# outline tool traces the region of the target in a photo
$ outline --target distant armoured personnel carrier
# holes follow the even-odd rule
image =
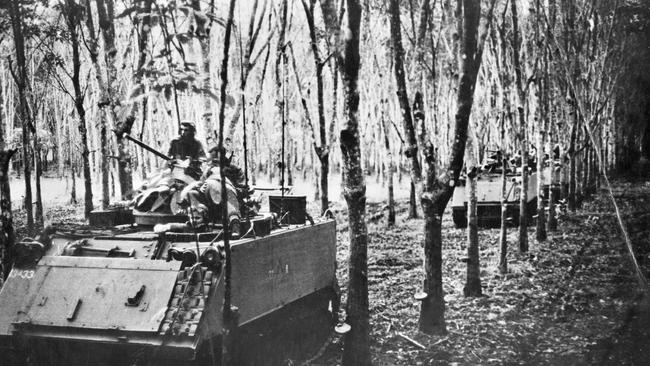
[[[569,173],[569,169],[562,163],[560,159],[548,159],[545,164],[541,177],[543,184],[543,199],[548,201],[549,193],[549,189],[553,189],[553,194],[556,200],[564,199],[563,192],[568,192]]]
[[[16,263],[0,293],[0,350],[10,363],[34,365],[213,365],[218,363],[223,326],[222,309],[225,293],[223,231],[219,224],[209,225],[198,233],[193,230],[188,216],[138,213],[140,223],[75,231],[52,227],[33,240],[27,239],[16,245]],[[293,346],[301,342],[322,343],[323,337],[329,335],[332,316],[338,310],[338,289],[335,276],[336,260],[336,241],[335,220],[327,218],[313,220],[306,215],[304,197],[281,195],[269,198],[270,210],[242,221],[242,239],[231,240],[232,286],[231,302],[237,318],[235,353],[237,364],[278,364],[281,360],[272,360],[278,349],[264,349],[264,339],[281,339]],[[99,213],[95,220],[105,224],[121,224],[134,218],[127,210]],[[168,225],[153,228],[157,217]],[[317,329],[304,327],[305,323],[325,325]]]
[[[477,218],[479,227],[499,227],[501,219],[502,167],[501,158],[494,156],[486,161],[478,174],[477,183]],[[506,165],[506,188],[505,203],[507,222],[514,225],[519,225],[519,214],[520,196],[522,188],[521,181],[521,174],[511,170]],[[467,226],[467,204],[466,181],[462,178],[456,186],[451,200],[452,216],[456,228],[463,228]],[[525,188],[527,192],[527,208],[530,215],[535,212],[537,205],[537,171],[530,171],[528,178],[528,184]]]

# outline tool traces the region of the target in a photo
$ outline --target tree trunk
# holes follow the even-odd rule
[[[70,141],[71,141],[71,131],[72,127],[70,123],[65,125],[66,131],[66,144],[70,145],[67,149],[67,155],[64,161],[63,169],[69,168],[71,181],[70,184],[70,197],[69,204],[77,205],[76,188],[76,174],[75,163],[73,159],[73,154]],[[68,187],[67,182],[68,177],[66,174],[66,188]]]
[[[323,80],[323,72],[324,64],[318,46],[318,42],[314,18],[314,9],[315,1],[313,0],[309,4],[304,0],[302,2],[307,19],[310,34],[311,48],[314,58],[316,78],[319,136],[319,147],[314,143],[316,152],[320,162],[321,167],[320,172],[321,210],[321,214],[325,212],[329,206],[328,184],[329,178],[329,148],[326,129],[324,93]]]
[[[416,138],[406,84],[406,78],[404,70],[404,50],[402,44],[399,0],[391,0],[389,9],[390,15],[390,22],[391,42],[394,60],[394,69],[397,92],[397,97],[399,102],[403,127],[406,138],[407,147],[404,151],[406,157],[410,160],[411,166],[411,186],[410,197],[409,218],[417,218],[416,190],[422,178],[421,168],[418,153],[418,142]]]
[[[538,97],[539,105],[540,118],[538,122],[536,140],[537,150],[537,208],[536,231],[536,238],[539,243],[547,240],[545,208],[543,197],[543,191],[544,183],[543,179],[544,161],[545,133],[546,135],[549,125],[549,102],[548,95],[549,91],[548,82],[548,68],[546,47],[544,47],[542,53],[543,70],[543,75],[538,82],[538,89],[539,93]],[[541,27],[540,0],[535,0],[535,11],[536,15],[535,22],[535,41],[541,45],[540,28]],[[549,151],[550,172],[549,195],[553,185],[553,167],[552,152]]]
[[[583,153],[582,166],[582,178],[581,191],[582,201],[588,198],[589,194],[590,186],[589,188],[590,180],[589,181],[590,174],[590,167],[591,163],[590,161],[592,148],[590,143],[589,143],[586,131],[585,132],[585,141],[586,147]]]
[[[395,214],[394,191],[394,184],[393,180],[394,170],[394,166],[392,154],[390,146],[390,141],[389,128],[386,121],[385,114],[384,98],[382,98],[381,105],[381,128],[383,129],[384,139],[384,145],[386,154],[385,158],[387,162],[386,172],[388,184],[388,200],[387,209],[388,211],[386,224],[389,228],[395,224]]]
[[[573,108],[573,122],[571,128],[570,138],[569,145],[570,171],[569,178],[568,207],[570,211],[575,212],[576,208],[576,144],[578,124],[579,120],[578,119],[577,110]]]
[[[508,272],[507,259],[508,246],[507,243],[507,212],[506,205],[507,183],[506,169],[507,163],[507,159],[505,156],[505,151],[502,150],[502,155],[501,192],[500,198],[501,214],[501,223],[499,241],[499,259],[498,268],[500,273],[504,274]],[[502,137],[504,132],[503,127],[502,128]],[[504,143],[502,138],[502,147]]]
[[[224,291],[224,298],[222,310],[223,321],[222,338],[222,366],[232,366],[232,355],[233,339],[232,332],[237,325],[237,319],[236,315],[231,308],[231,251],[229,239],[230,233],[228,219],[228,210],[227,205],[222,205],[221,217],[223,226],[224,236],[225,267],[224,276],[225,280]],[[221,78],[220,95],[218,145],[220,160],[221,198],[222,202],[227,202],[226,178],[224,174],[225,159],[224,138],[225,112],[226,97],[228,78],[228,60],[229,56],[230,40],[233,24],[233,19],[235,4],[235,0],[230,0],[227,22],[225,32],[223,58],[220,73]]]
[[[27,219],[27,228],[28,232],[32,232],[34,227],[34,221],[32,204],[31,171],[30,133],[33,129],[30,119],[29,108],[27,98],[28,79],[25,55],[25,48],[23,32],[23,23],[20,5],[19,1],[11,1],[9,7],[10,15],[12,26],[17,66],[16,71],[12,71],[17,85],[19,97],[18,112],[22,128],[22,160],[24,169],[25,193],[25,207]],[[9,67],[12,67],[10,63]]]
[[[9,165],[12,157],[17,150],[15,149],[6,150],[6,146],[4,133],[4,129],[0,127],[0,288],[1,288],[6,277],[10,270],[13,259],[10,255],[12,251],[12,247],[15,240],[15,234],[13,226],[13,213],[11,205],[11,197],[9,181]],[[0,84],[0,126],[4,124],[2,118],[4,115],[4,97],[3,88]]]
[[[511,94],[511,89],[510,87],[512,78],[507,69],[505,63],[497,63],[500,67],[499,73],[500,77],[500,82],[503,88],[502,95],[502,103],[503,109],[500,120],[500,145],[502,172],[501,173],[501,183],[500,206],[501,210],[500,221],[499,252],[499,257],[498,268],[500,273],[504,274],[508,272],[507,257],[508,250],[507,235],[508,216],[507,205],[507,176],[506,168],[508,164],[505,133],[506,129],[506,121],[510,121],[510,126],[514,126],[513,117],[510,98]],[[502,55],[507,55],[507,47],[506,30],[502,26],[498,31],[500,39],[500,48]],[[507,21],[505,11],[503,14],[503,22]]]
[[[285,42],[287,22],[287,0],[282,0],[280,7],[279,19],[278,20],[280,26],[276,49],[275,80],[275,106],[276,114],[275,121],[281,122],[281,132],[282,130],[280,161],[278,165],[279,171],[279,185],[283,187],[285,183],[284,179],[285,163],[284,149],[285,139],[285,123],[286,113],[285,109],[286,97],[285,93],[287,80],[287,63],[285,51],[286,46]]]
[[[85,4],[86,8],[86,23],[89,35],[87,43],[87,48],[89,52],[89,56],[94,67],[100,97],[98,101],[99,115],[99,124],[100,148],[101,154],[100,159],[100,163],[102,195],[101,205],[102,209],[107,209],[110,202],[110,191],[109,184],[110,164],[109,160],[110,150],[107,133],[108,115],[107,108],[111,97],[98,58],[99,54],[99,45],[97,36],[95,29],[90,0],[86,0]]]
[[[207,18],[195,16],[196,26],[196,34],[199,41],[201,52],[201,64],[202,86],[204,90],[202,94],[203,112],[203,129],[206,139],[213,136],[212,115],[212,98],[209,91],[212,90],[212,83],[210,63],[210,40],[211,20],[208,24]],[[200,0],[192,0],[191,5],[194,10],[201,12]],[[204,13],[214,14],[214,0],[210,0],[209,9]],[[257,0],[254,4],[257,5]]]
[[[358,111],[359,105],[358,77],[360,66],[359,42],[360,38],[361,6],[358,0],[347,0],[347,7],[346,37],[341,39],[342,47],[338,56],[344,88],[344,114],[346,121],[340,133],[340,145],[343,163],[343,192],[348,208],[348,219],[350,243],[348,298],[347,307],[347,322],[351,325],[351,329],[345,336],[345,343],[342,361],[343,366],[366,366],[371,364],[369,330],[370,332],[369,316],[367,260],[368,237],[366,222],[366,193],[365,179],[362,168],[359,131]]]
[[[282,0],[280,6],[280,12],[277,16],[279,17],[278,21],[280,26],[276,49],[275,72],[275,104],[276,114],[275,121],[281,121],[284,117],[284,105],[285,101],[283,98],[283,88],[285,69],[283,73],[283,63],[285,48],[285,43],[287,15],[287,0]]]
[[[477,176],[478,168],[473,144],[475,143],[474,133],[470,133],[467,138],[466,155],[467,182],[466,189],[468,201],[467,204],[467,218],[468,222],[467,233],[467,274],[466,283],[463,292],[466,297],[474,297],[482,295],[480,276],[479,248],[478,235],[477,204]]]
[[[293,164],[292,159],[293,156],[292,151],[292,140],[289,140],[289,144],[288,142],[289,147],[288,152],[286,156],[286,161],[288,162],[286,168],[286,177],[287,181],[286,181],[288,186],[293,186],[293,175],[292,168]]]
[[[556,204],[557,198],[553,188],[553,178],[552,180],[549,186],[548,201],[548,207],[547,228],[549,232],[553,232],[557,230]],[[554,151],[556,143],[552,123],[550,123],[548,131],[549,145],[551,147],[551,151],[549,154],[549,158],[550,170],[553,177],[555,176],[555,160]],[[563,184],[563,170],[559,170],[560,175],[559,184],[560,191]],[[563,160],[560,153],[559,160],[560,158],[560,169],[563,169],[563,163],[562,165]]]
[[[511,6],[513,29],[513,61],[515,74],[517,105],[517,110],[519,119],[521,155],[521,178],[519,224],[519,250],[523,253],[528,251],[528,237],[527,232],[528,220],[527,203],[528,197],[527,193],[528,181],[528,173],[527,169],[528,161],[528,149],[527,130],[525,114],[525,93],[522,78],[522,69],[519,51],[520,46],[518,18],[516,1],[512,1]]]
[[[108,103],[111,117],[115,126],[124,122],[118,120],[117,110],[120,106],[116,64],[117,50],[115,44],[115,36],[114,19],[113,0],[96,0],[99,19],[99,24],[103,38],[104,44],[104,52],[107,70],[107,80],[108,99],[104,102]],[[121,197],[124,201],[133,198],[133,180],[131,170],[131,157],[126,146],[121,134],[117,134],[118,166],[118,176],[120,187]]]
[[[544,136],[546,129],[548,115],[546,111],[545,92],[545,86],[540,93],[543,99],[541,109],[542,113],[538,122],[538,125],[536,137],[537,153],[537,184],[536,188],[537,194],[537,203],[536,236],[537,242],[544,242],[547,238],[545,212],[545,207],[543,197],[543,193],[544,183],[543,174],[545,162],[544,161],[544,151],[545,141]],[[551,179],[548,188],[550,197],[550,191],[552,191],[553,181],[553,163],[552,158],[549,160],[550,166],[549,173]]]
[[[151,14],[153,0],[140,0],[138,10],[140,22],[139,21],[138,42],[138,59],[136,69],[133,78],[133,83],[144,91],[144,85],[142,85],[142,79],[144,71],[144,67],[147,57],[147,51],[151,27]],[[130,115],[130,120],[136,120],[139,113],[141,116],[141,126],[139,138],[142,141],[148,114],[148,97],[143,96],[141,103],[134,103]],[[145,163],[142,166],[143,179],[150,167],[149,160],[149,156],[144,156],[148,153],[142,148],[142,158]],[[138,111],[141,105],[142,111]]]
[[[424,264],[426,276],[423,291],[427,294],[422,302],[419,321],[419,330],[428,333],[446,333],[444,314],[445,307],[442,280],[442,241],[441,226],[443,212],[451,196],[462,169],[469,121],[473,102],[474,90],[482,56],[483,45],[491,20],[495,2],[492,1],[485,26],[480,35],[481,42],[478,44],[478,32],[481,7],[480,1],[472,0],[462,0],[463,17],[458,21],[462,21],[461,52],[462,52],[455,124],[455,132],[449,164],[440,176],[436,177],[434,151],[424,129],[424,113],[418,113],[415,119],[420,119],[421,139],[425,144],[423,148],[426,171],[424,178],[424,187],[421,199],[425,219],[424,238]]]
[[[81,88],[80,79],[81,60],[79,50],[79,43],[77,29],[79,19],[75,16],[75,12],[72,10],[75,5],[74,0],[66,0],[66,6],[68,10],[66,13],[68,30],[70,34],[70,39],[73,56],[73,73],[71,79],[74,90],[74,101],[79,120],[78,121],[78,128],[80,133],[81,141],[85,193],[84,198],[84,212],[86,219],[90,216],[90,212],[93,210],[92,193],[92,180],[90,166],[88,142],[84,101],[84,93]]]
[[[35,178],[36,200],[35,215],[35,219],[36,229],[42,229],[44,222],[44,217],[42,197],[41,183],[42,171],[41,147],[38,141],[38,136],[34,132],[33,139],[34,153]]]
[[[15,241],[15,234],[13,224],[13,219],[8,169],[11,158],[16,151],[15,149],[9,150],[4,150],[4,140],[0,139],[0,173],[0,264],[0,287],[6,277],[10,272],[13,259],[11,255],[12,251],[12,247]]]

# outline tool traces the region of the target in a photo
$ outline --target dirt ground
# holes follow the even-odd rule
[[[419,306],[413,297],[422,282],[422,220],[406,220],[406,202],[400,202],[398,221],[394,228],[387,229],[382,221],[370,223],[369,272],[372,352],[374,365],[650,365],[650,308],[634,275],[630,258],[617,225],[613,207],[604,189],[600,189],[576,213],[562,212],[558,231],[550,234],[546,242],[536,243],[534,229],[529,230],[530,252],[524,255],[518,253],[518,234],[514,228],[509,230],[509,273],[502,277],[496,269],[498,258],[498,229],[480,230],[481,272],[484,297],[466,299],[462,293],[465,277],[466,238],[464,230],[454,228],[450,214],[445,215],[443,226],[443,266],[446,309],[447,335],[429,336],[417,332]],[[614,191],[635,248],[637,259],[647,277],[650,267],[650,176],[617,179]],[[341,220],[338,250],[340,284],[346,284],[347,235],[346,226]],[[340,360],[343,339],[336,338],[314,365],[337,365]],[[370,218],[381,209],[381,205],[371,204],[368,209]],[[424,349],[407,341],[403,335],[420,343]],[[648,164],[638,169],[648,173]]]
[[[465,298],[462,293],[465,277],[466,235],[464,230],[454,228],[450,214],[446,214],[443,224],[443,264],[447,330],[446,335],[430,336],[417,332],[419,305],[413,296],[420,288],[422,280],[422,219],[407,220],[406,191],[402,188],[399,193],[397,225],[387,229],[381,214],[384,204],[381,199],[384,188],[373,178],[368,178],[369,203],[368,210],[370,243],[369,248],[369,276],[372,352],[374,365],[650,365],[650,308],[634,275],[632,264],[616,222],[613,207],[602,187],[576,213],[562,212],[558,229],[543,243],[536,243],[534,229],[529,229],[530,253],[519,254],[516,228],[509,229],[508,273],[502,276],[496,268],[498,257],[498,229],[482,229],[479,235],[481,254],[481,277],[484,296],[479,298]],[[614,191],[635,248],[637,259],[647,277],[650,267],[650,174],[614,180]],[[338,224],[338,279],[344,293],[347,280],[348,236],[344,205],[338,193],[332,193]],[[342,339],[334,333],[317,354],[305,356],[314,365],[336,365],[340,363]],[[46,211],[50,222],[80,221],[82,207],[66,205],[57,201]],[[18,213],[15,223],[20,232],[23,217]],[[636,170],[650,172],[647,163]],[[406,337],[413,339],[425,348],[412,344]],[[301,364],[288,359],[286,365]],[[312,203],[312,211],[317,212],[316,205]]]

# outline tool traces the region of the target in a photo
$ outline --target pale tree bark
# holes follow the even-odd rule
[[[98,35],[95,29],[90,0],[85,0],[86,12],[86,24],[89,35],[86,44],[90,58],[95,70],[95,75],[99,90],[100,98],[98,102],[99,112],[99,122],[100,152],[101,150],[100,162],[102,197],[101,203],[102,209],[107,209],[110,202],[109,178],[110,168],[109,160],[110,152],[107,133],[108,117],[108,113],[107,108],[109,103],[107,101],[111,98],[109,92],[104,76],[104,72],[99,63],[99,48]]]
[[[302,0],[303,7],[306,15],[310,36],[310,40],[311,48],[314,59],[316,78],[318,117],[319,137],[319,145],[314,140],[314,148],[321,166],[320,173],[320,185],[321,215],[329,208],[329,157],[330,147],[328,143],[328,137],[326,133],[325,106],[324,98],[323,75],[323,70],[327,60],[322,58],[318,45],[318,41],[314,19],[314,14],[315,0],[310,0],[309,5],[306,0]]]
[[[572,110],[571,115],[573,119],[571,126],[568,152],[570,160],[569,173],[568,202],[568,209],[574,213],[576,209],[576,181],[577,169],[576,164],[577,154],[576,149],[577,132],[579,124],[579,119],[577,110],[575,103],[571,106]]]
[[[3,282],[10,270],[12,261],[11,253],[11,249],[15,240],[15,234],[13,226],[13,218],[11,200],[11,195],[8,170],[11,159],[17,150],[15,149],[7,149],[5,141],[5,132],[4,128],[5,124],[2,118],[4,115],[4,99],[3,88],[0,86],[0,288]]]
[[[84,197],[84,213],[86,218],[90,217],[90,213],[93,209],[92,194],[92,180],[90,167],[88,141],[86,121],[86,113],[84,105],[85,94],[81,87],[80,80],[81,60],[79,50],[78,30],[80,19],[74,15],[78,13],[72,10],[75,6],[79,6],[72,0],[66,0],[66,21],[70,37],[70,43],[72,51],[73,72],[71,79],[74,90],[74,95],[72,95],[78,116],[78,127],[81,139],[81,143],[84,181],[85,192]]]
[[[539,117],[536,136],[537,154],[537,207],[536,230],[536,238],[538,242],[544,242],[547,238],[545,212],[545,206],[543,200],[543,190],[544,182],[543,178],[544,162],[545,135],[548,128],[548,121],[549,115],[548,110],[549,106],[548,99],[548,69],[546,59],[546,49],[543,45],[540,35],[540,29],[542,21],[540,13],[540,0],[535,0],[536,17],[535,30],[535,39],[538,45],[542,45],[542,55],[544,66],[543,75],[538,82],[539,110]],[[550,170],[549,197],[553,184],[553,161],[551,156],[550,163]]]
[[[13,259],[11,255],[13,245],[15,241],[15,233],[13,225],[13,220],[8,169],[11,158],[16,151],[15,149],[5,150],[3,141],[0,141],[0,170],[0,259],[0,287],[11,269]]]
[[[42,192],[41,179],[43,170],[42,157],[41,159],[42,152],[41,145],[38,140],[37,130],[34,130],[33,139],[34,162],[35,172],[35,184],[36,196],[34,217],[35,221],[35,229],[38,230],[42,229],[44,224],[44,215],[42,197]]]
[[[427,28],[429,24],[430,8],[430,0],[422,0],[420,8],[420,15],[416,38],[415,50],[416,54],[416,77],[418,77],[420,82],[420,90],[424,90],[427,86],[426,80],[425,63],[425,45],[427,32]]]
[[[133,84],[137,87],[144,93],[144,86],[142,82],[144,73],[145,63],[147,59],[147,50],[149,42],[151,27],[151,14],[153,0],[142,0],[138,2],[139,25],[138,30],[138,58],[136,68],[133,74]],[[134,102],[127,120],[135,121],[139,113],[141,117],[141,127],[139,137],[142,141],[147,121],[149,99],[145,94],[140,103]],[[147,161],[141,165],[143,177],[146,177],[146,172],[149,168],[148,159],[144,154],[149,154],[142,149],[143,155],[143,160]],[[131,133],[129,124],[117,128],[117,131]],[[129,127],[128,131],[125,127]]]
[[[288,7],[287,0],[282,0],[278,16],[279,30],[278,38],[276,48],[275,73],[275,121],[282,123],[282,148],[279,167],[280,171],[279,177],[281,186],[284,186],[284,171],[285,167],[284,156],[284,143],[285,99],[285,93],[287,73],[287,61],[285,53],[285,42],[287,23],[287,9]]]
[[[381,104],[381,127],[383,131],[384,139],[384,145],[386,152],[386,156],[385,160],[387,161],[386,173],[387,179],[388,201],[387,208],[387,219],[386,223],[389,228],[395,224],[395,216],[394,183],[394,175],[395,165],[393,161],[392,151],[390,145],[390,140],[389,127],[386,120],[385,105],[386,101],[382,97]]]
[[[70,138],[72,127],[69,122],[66,127],[68,143],[70,143],[70,147],[68,149],[68,156],[66,162],[70,169],[70,201],[67,201],[72,205],[77,205],[77,174],[72,152],[74,145],[71,143]]]
[[[240,77],[240,92],[244,95],[249,77],[262,53],[268,46],[270,50],[270,43],[276,27],[272,27],[270,13],[268,18],[269,26],[269,31],[266,38],[259,48],[258,52],[253,56],[253,52],[257,44],[258,39],[267,8],[267,0],[262,5],[259,20],[255,24],[258,6],[258,0],[254,1],[248,28],[248,38],[246,44],[243,48],[242,60],[243,68]],[[244,103],[244,98],[237,98],[237,102],[226,132],[226,136],[232,136],[235,132],[236,127],[245,108]]]
[[[501,179],[501,193],[500,197],[501,211],[501,223],[499,239],[499,257],[498,268],[500,273],[504,274],[508,272],[507,257],[508,248],[507,239],[507,211],[506,206],[507,184],[506,167],[507,159],[503,150],[502,149],[503,156],[501,162],[502,166]],[[502,137],[504,131],[502,127]]]
[[[505,60],[500,62],[499,57],[495,57],[496,62],[499,69],[499,81],[503,88],[501,93],[502,111],[499,124],[500,132],[500,138],[501,164],[502,168],[501,175],[501,184],[500,205],[501,209],[500,222],[499,249],[499,259],[498,266],[499,272],[503,274],[507,273],[508,268],[507,261],[508,246],[507,239],[507,221],[508,217],[507,204],[507,173],[506,169],[507,165],[506,134],[506,121],[509,121],[511,126],[514,125],[511,107],[510,94],[510,90],[511,78]],[[498,27],[499,41],[499,48],[503,59],[507,54],[507,47],[506,30],[504,26]],[[504,25],[506,21],[506,14],[504,9],[503,18]],[[492,39],[496,43],[496,36]]]
[[[542,104],[540,113],[541,112],[536,133],[537,157],[537,183],[536,187],[537,197],[536,239],[538,242],[542,242],[547,239],[545,206],[543,198],[544,192],[544,182],[543,175],[545,162],[544,161],[544,149],[547,120],[546,106]],[[549,163],[550,167],[549,172],[551,180],[549,184],[549,200],[553,185],[553,160],[549,158]]]
[[[23,31],[23,23],[20,5],[19,1],[11,1],[9,8],[12,27],[17,66],[15,71],[10,61],[9,67],[18,89],[19,99],[17,115],[19,116],[22,128],[22,149],[23,155],[22,159],[24,171],[25,189],[25,195],[24,199],[27,218],[27,229],[30,233],[34,228],[34,222],[32,201],[31,172],[31,165],[30,134],[34,128],[30,120],[30,115],[27,97],[27,90],[29,85],[25,53],[25,43]]]
[[[41,183],[42,173],[42,162],[41,158],[42,152],[42,145],[39,141],[38,131],[35,127],[35,121],[31,125],[31,141],[32,161],[35,175],[34,178],[35,198],[34,205],[34,216],[35,230],[39,230],[43,228],[44,218]],[[35,76],[30,80],[28,97],[29,113],[29,121],[44,120],[43,105],[43,101],[47,91],[47,87],[37,88],[37,83],[47,83],[47,79],[43,79],[38,76]],[[38,90],[40,93],[35,92]]]
[[[479,31],[481,10],[480,1],[470,0],[463,0],[460,7],[462,11],[462,17],[457,21],[462,22],[461,53],[461,62],[454,136],[449,163],[441,174],[436,174],[435,165],[434,149],[426,134],[423,113],[416,114],[421,136],[420,140],[424,142],[423,148],[425,168],[423,192],[420,197],[425,218],[424,237],[424,256],[425,279],[423,288],[424,296],[420,310],[419,329],[426,333],[446,333],[444,314],[445,307],[442,280],[442,237],[441,226],[443,212],[452,194],[462,168],[466,142],[468,125],[473,103],[474,90],[481,61],[484,42],[491,22],[495,1],[491,2],[486,20]]]
[[[547,228],[549,232],[557,231],[556,202],[557,198],[552,186],[549,187],[548,202]],[[547,110],[549,122],[547,131],[548,133],[549,146],[551,150],[549,153],[551,168],[551,172],[555,175],[555,147],[557,142],[554,127],[554,120],[550,109]],[[555,0],[549,0],[548,7],[548,14],[549,22],[546,23],[545,32],[547,41],[551,38],[555,23],[556,7]],[[549,51],[545,47],[544,54],[544,59],[545,75],[544,79],[546,84],[546,96],[549,109],[552,92],[550,86],[549,66],[550,58]],[[562,192],[564,184],[563,172],[565,168],[563,162],[561,151],[557,157],[560,162],[560,176],[558,192]]]
[[[336,8],[337,0],[320,0],[321,10],[327,35],[329,48],[335,52],[338,46],[338,42],[340,31],[340,26],[344,12],[344,1],[338,2],[340,6],[338,14]],[[339,63],[334,56],[330,63],[331,76],[332,80],[332,90],[331,119],[329,127],[329,146],[334,146],[336,137],[335,131],[338,126],[339,78]]]
[[[471,125],[467,140],[465,163],[466,161],[467,179],[466,190],[468,199],[467,206],[467,218],[468,222],[467,233],[467,264],[466,283],[464,287],[463,292],[466,297],[474,297],[482,295],[480,276],[480,264],[478,234],[477,203],[477,174],[479,169],[475,153],[475,145],[476,141],[474,129]]]
[[[360,28],[362,9],[358,0],[348,0],[346,9],[345,38],[340,40],[340,52],[337,56],[343,82],[344,98],[343,106],[345,122],[340,133],[340,145],[343,163],[343,192],[348,208],[348,219],[350,243],[348,297],[347,308],[347,322],[351,325],[351,329],[345,336],[345,343],[342,362],[343,366],[366,366],[371,364],[369,330],[370,332],[369,316],[367,260],[368,236],[366,222],[366,186],[362,167],[359,128],[359,102],[358,79],[360,64]]]
[[[196,27],[195,32],[199,41],[201,53],[201,61],[202,87],[204,90],[202,94],[203,112],[203,128],[206,138],[210,138],[213,136],[212,125],[212,98],[209,92],[212,88],[212,83],[210,63],[210,39],[210,35],[212,20],[208,21],[208,17],[200,16],[195,16]],[[200,5],[200,1],[196,0],[191,0],[192,7],[195,11],[203,13]],[[206,14],[207,12],[214,13],[214,0],[210,0]]]
[[[409,159],[411,166],[411,182],[409,218],[413,218],[417,217],[416,196],[417,187],[420,183],[422,179],[422,171],[419,160],[418,151],[418,142],[416,138],[406,84],[406,76],[404,70],[404,50],[402,45],[400,12],[399,1],[395,0],[391,0],[389,6],[391,42],[394,60],[394,69],[397,91],[397,97],[399,102],[403,127],[407,145],[404,151],[405,156]]]
[[[113,4],[113,0],[96,0],[99,19],[99,23],[104,43],[104,53],[107,71],[107,80],[108,99],[102,102],[107,103],[113,123],[117,125],[123,122],[118,119],[118,115],[117,111],[120,107],[118,95],[118,86],[116,61],[117,51],[115,44],[114,9]],[[118,166],[118,176],[121,194],[121,199],[131,199],[133,196],[133,180],[131,170],[131,157],[121,134],[117,134]],[[124,123],[133,123],[133,121],[128,122],[124,121]]]
[[[552,185],[549,187],[548,202],[548,206],[547,227],[548,231],[552,232],[557,230],[556,203],[558,199]],[[548,130],[549,145],[553,149],[556,143],[554,130],[551,123]],[[550,155],[551,159],[550,160],[552,174],[555,174],[555,168],[554,164],[553,150]],[[563,180],[562,177],[559,182],[558,192],[562,192]],[[561,154],[560,156],[560,162],[562,162]],[[561,170],[560,172],[561,176],[563,175]],[[563,165],[560,169],[564,169]]]
[[[522,253],[528,251],[528,235],[527,231],[528,221],[527,203],[528,197],[527,193],[528,181],[528,146],[527,133],[526,114],[525,110],[526,106],[526,97],[523,82],[522,67],[520,57],[520,34],[518,22],[517,5],[515,0],[511,2],[511,12],[513,28],[513,42],[512,46],[513,52],[513,60],[515,75],[517,116],[518,114],[521,164],[521,179],[519,221],[519,248]]]

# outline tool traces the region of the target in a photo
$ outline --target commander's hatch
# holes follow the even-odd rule
[[[127,259],[84,257],[53,257],[45,256],[38,264],[30,281],[35,281],[26,289],[24,306],[13,326],[20,330],[26,330],[43,327],[73,330],[112,330],[126,332],[158,332],[165,317],[180,267],[180,262],[176,261],[169,262],[140,259]]]

